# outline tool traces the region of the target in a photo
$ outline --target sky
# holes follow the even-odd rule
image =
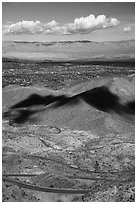
[[[47,41],[88,40],[100,42],[101,41],[115,41],[128,40],[135,39],[135,2],[2,2],[2,40],[5,41],[19,40],[24,41]]]

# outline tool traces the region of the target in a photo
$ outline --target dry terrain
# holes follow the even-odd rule
[[[135,202],[135,196],[135,115],[135,70],[134,61],[135,43],[133,39],[129,41],[111,42],[93,42],[89,41],[61,42],[3,42],[2,83],[3,87],[2,94],[2,154],[3,202],[68,202]]]
[[[134,107],[125,108],[116,110],[113,106],[111,110],[104,109],[98,105],[85,101],[84,95],[89,90],[94,90],[94,88],[107,87],[109,91],[119,97],[119,102],[124,108],[126,104],[134,102],[134,76],[128,76],[123,78],[113,77],[115,78],[93,80],[79,84],[70,88],[65,88],[57,91],[38,86],[34,86],[22,87],[13,85],[3,88],[3,201],[14,202],[37,201],[64,201],[85,201],[115,202],[134,201],[134,173],[135,163],[134,144],[135,140],[134,135]],[[39,105],[35,105],[34,101],[27,107],[19,102],[27,99],[28,104],[29,98],[33,93],[45,98]],[[46,96],[54,96],[55,100],[47,105]],[[67,102],[58,101],[58,96],[67,96]],[[31,115],[20,115],[22,111],[28,111]],[[91,91],[91,96],[94,97],[94,92]],[[99,96],[99,100],[105,100]],[[22,122],[23,116],[25,118]]]

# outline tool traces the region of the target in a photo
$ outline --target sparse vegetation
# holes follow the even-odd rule
[[[77,105],[63,106],[63,108],[57,109],[49,109],[46,113],[46,108],[34,118],[26,123],[20,125],[16,124],[11,126],[10,119],[8,120],[8,112],[4,112],[3,117],[3,202],[44,202],[48,201],[77,202],[135,202],[135,196],[134,185],[135,175],[134,134],[134,119],[123,118],[109,113],[105,113],[97,110],[93,107],[90,108],[83,103]],[[53,89],[57,90],[75,85],[94,78],[105,77],[123,76],[135,73],[134,63],[111,62],[49,62],[51,61],[39,62],[3,58],[3,74],[2,83],[3,87],[13,84],[24,86],[19,90],[23,90],[23,87],[37,84],[50,88],[45,90]],[[8,96],[7,92],[3,90],[4,106],[9,108],[12,95]],[[16,99],[21,100],[21,93],[15,91]],[[130,107],[134,106],[133,102],[128,104]],[[24,97],[26,97],[27,92],[23,91]],[[73,193],[80,193],[83,195],[77,195]],[[46,193],[47,191],[52,193]]]
[[[12,60],[3,58],[2,69],[2,83],[3,87],[7,86],[10,84],[14,84],[24,86],[36,85],[37,84],[54,89],[60,89],[68,86],[72,84],[74,85],[80,82],[92,79],[96,77],[102,77],[115,76],[113,75],[120,76],[124,75],[133,74],[135,71],[134,64],[133,62],[123,63],[117,63],[113,62],[109,63],[101,62],[86,62],[88,63],[82,62],[41,62],[37,63],[32,61],[18,60]]]

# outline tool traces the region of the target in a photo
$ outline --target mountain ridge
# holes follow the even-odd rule
[[[60,43],[64,42],[65,43],[70,43],[68,42],[72,43],[76,43],[78,42],[82,43],[80,42],[87,43],[98,43],[111,42],[115,43],[120,42],[125,42],[134,41],[135,43],[135,40],[133,39],[129,40],[125,40],[113,41],[99,41],[85,40],[73,40],[75,41],[71,40],[68,40],[64,41],[66,40],[62,41],[24,41],[20,40],[8,41],[3,41],[4,44],[4,42],[8,42],[23,43]]]

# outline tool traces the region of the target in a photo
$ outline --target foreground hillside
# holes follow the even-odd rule
[[[135,58],[135,41],[133,40],[128,40],[130,41],[108,42],[103,42],[81,41],[75,41],[53,42],[21,42],[17,41],[13,42],[3,42],[2,49],[2,55],[3,57],[14,58],[24,59],[28,60],[53,61],[69,61],[73,60],[98,61],[102,60],[100,61],[127,60],[134,60]]]
[[[130,202],[134,201],[134,194],[135,156],[134,152],[135,134],[134,124],[135,106],[135,79],[133,75],[123,77],[115,77],[85,82],[72,87],[56,91],[51,90],[43,87],[33,86],[26,87],[14,86],[8,86],[3,89],[3,201],[17,202],[38,201],[63,201],[112,202]]]

